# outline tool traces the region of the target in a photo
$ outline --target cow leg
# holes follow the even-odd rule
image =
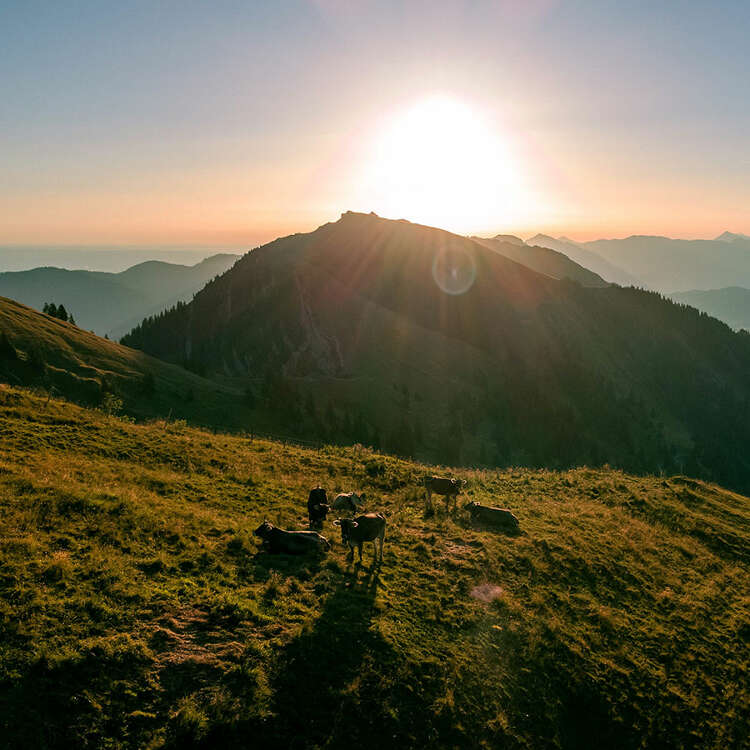
[[[431,510],[432,508],[431,495],[431,488],[428,486],[426,486],[426,492],[427,510]]]
[[[362,557],[363,543],[361,540],[358,544],[359,558],[359,562],[361,563],[362,561]]]

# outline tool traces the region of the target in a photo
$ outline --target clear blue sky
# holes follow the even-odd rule
[[[386,120],[436,92],[468,106],[512,153],[519,194],[511,196],[507,180],[496,197],[497,208],[480,219],[467,210],[445,219],[457,231],[550,231],[585,237],[641,232],[708,237],[725,229],[750,232],[750,2],[639,2],[524,0],[485,2],[310,0],[303,2],[48,2],[0,1],[0,243],[189,243],[250,245],[284,233],[307,230],[349,208],[378,210],[378,185],[363,188],[363,168]],[[402,214],[419,213],[425,206],[405,199]],[[460,130],[438,134],[450,151],[452,134],[461,141]],[[471,217],[473,225],[461,226],[461,216]]]

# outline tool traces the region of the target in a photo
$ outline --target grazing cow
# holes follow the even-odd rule
[[[517,518],[510,510],[491,506],[485,506],[473,501],[468,503],[464,507],[470,512],[473,521],[478,520],[487,524],[492,525],[502,526],[515,531],[519,531],[519,522]]]
[[[358,494],[354,492],[349,492],[347,493],[341,493],[337,495],[332,505],[332,509],[340,511],[348,511],[353,513],[362,509],[366,496],[364,493]]]
[[[310,491],[307,505],[310,527],[313,528],[321,528],[324,521],[330,508],[327,502],[327,497],[326,490],[318,486]]]
[[[271,553],[298,554],[304,554],[312,552],[322,552],[330,548],[330,544],[326,538],[313,531],[289,531],[274,527],[269,521],[264,521],[253,533],[262,539]]]
[[[433,476],[426,476],[424,480],[426,491],[427,506],[428,510],[432,510],[432,504],[431,495],[434,492],[445,497],[445,502],[446,510],[448,510],[451,499],[453,500],[453,509],[456,510],[457,497],[461,490],[466,484],[466,480],[461,480],[453,478],[448,478]]]
[[[386,523],[385,516],[379,513],[369,513],[358,516],[354,519],[337,519],[333,524],[341,527],[342,543],[350,547],[349,558],[354,559],[354,547],[357,546],[359,553],[359,561],[362,562],[362,553],[363,543],[367,541],[373,541],[374,552],[377,552],[375,539],[380,541],[379,559],[382,560]]]

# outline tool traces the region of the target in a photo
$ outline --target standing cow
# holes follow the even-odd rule
[[[352,519],[338,519],[334,521],[334,525],[340,526],[342,534],[342,543],[350,547],[349,558],[354,559],[354,547],[357,546],[359,553],[359,562],[362,562],[362,550],[364,542],[373,541],[374,552],[377,552],[376,539],[380,541],[379,559],[382,560],[386,523],[385,516],[379,513],[367,513]]]
[[[330,508],[328,504],[326,490],[318,486],[310,491],[307,505],[310,527],[313,528],[321,528],[323,522],[326,518]]]
[[[339,511],[348,511],[352,513],[359,511],[363,508],[366,495],[363,493],[350,492],[346,493],[341,493],[337,495],[332,505],[332,509]]]
[[[449,509],[451,498],[453,502],[453,510],[456,510],[457,501],[457,497],[460,493],[462,488],[466,486],[466,480],[433,476],[429,476],[424,479],[426,493],[427,509],[432,511],[432,501],[431,497],[433,492],[437,494],[445,497],[445,506],[447,511]]]

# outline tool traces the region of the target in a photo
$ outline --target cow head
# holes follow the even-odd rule
[[[359,525],[355,520],[343,518],[345,519],[336,519],[333,523],[341,528],[342,540],[342,544],[345,544],[349,541],[352,531]]]
[[[254,531],[254,535],[255,535],[263,539],[267,539],[273,529],[273,525],[266,520],[264,520],[262,524]]]
[[[465,510],[472,512],[474,509],[479,507],[479,504],[474,501],[470,501],[463,506]]]

